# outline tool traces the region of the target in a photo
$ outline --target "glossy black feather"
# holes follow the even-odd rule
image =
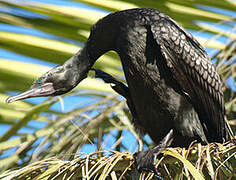
[[[114,50],[120,55],[126,78],[138,117],[137,124],[145,129],[156,143],[161,140],[164,136],[171,128],[175,129],[176,145],[187,146],[189,141],[196,139],[202,142],[212,141],[222,142],[228,139],[225,125],[224,114],[224,103],[221,82],[215,69],[209,58],[203,48],[194,37],[177,24],[174,20],[156,10],[147,8],[135,9],[117,12],[107,16],[94,25],[91,30],[91,34],[87,43],[88,49],[88,53],[91,59],[97,59],[103,51]],[[178,124],[189,124],[182,126]],[[181,140],[186,138],[186,142]]]

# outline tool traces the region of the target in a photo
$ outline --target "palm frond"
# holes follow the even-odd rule
[[[22,179],[98,179],[102,180],[109,179],[113,180],[116,179],[129,179],[134,178],[142,180],[161,179],[159,178],[168,179],[221,179],[232,179],[236,177],[235,166],[236,147],[233,143],[221,144],[212,143],[202,147],[200,144],[196,144],[187,149],[175,148],[169,148],[163,151],[163,155],[158,161],[156,165],[159,174],[154,176],[154,173],[146,173],[144,172],[140,174],[135,170],[133,155],[128,152],[108,151],[100,151],[88,154],[77,154],[73,160],[66,161],[53,157],[44,159],[44,160],[34,162],[20,169],[7,171],[0,175],[0,178],[15,179],[15,178]]]

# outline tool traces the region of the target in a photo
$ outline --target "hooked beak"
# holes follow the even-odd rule
[[[37,97],[48,96],[53,95],[54,92],[55,94],[55,90],[52,83],[46,83],[40,86],[36,87],[30,86],[32,87],[28,90],[22,93],[15,96],[14,96],[7,98],[6,103],[10,103],[15,101],[24,99],[32,97]]]

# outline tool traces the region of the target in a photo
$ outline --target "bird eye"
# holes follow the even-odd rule
[[[37,83],[41,84],[39,83],[41,83],[43,79],[41,78],[40,78],[37,80]]]

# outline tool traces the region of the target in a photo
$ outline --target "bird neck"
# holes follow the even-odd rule
[[[87,53],[86,48],[86,47],[83,48],[78,51],[78,52],[65,62],[63,66],[64,66],[65,69],[71,69],[77,71],[75,72],[79,72],[83,73],[87,71],[88,71],[91,66],[91,61]]]
[[[92,66],[94,62],[94,60],[89,56],[86,44],[85,45],[85,46],[74,55],[72,61],[76,68],[77,68],[78,72],[87,72]]]
[[[84,79],[87,77],[88,72],[92,66],[93,65],[93,61],[89,58],[85,45],[85,47],[80,50],[73,56],[63,64],[63,69],[64,69],[66,73],[63,75],[67,77],[65,77],[69,82],[72,87],[74,87]]]
[[[92,27],[90,35],[88,39],[83,48],[79,51],[67,61],[65,62],[64,66],[66,69],[66,71],[70,71],[73,75],[75,79],[73,79],[73,83],[76,82],[75,84],[78,83],[87,76],[88,71],[89,71],[95,62],[100,56],[109,51],[115,49],[115,44],[117,37],[117,32],[118,28],[117,25],[117,21],[113,21],[109,16],[101,20]]]
[[[84,48],[87,52],[87,54],[91,63],[93,64],[100,56],[111,50],[115,50],[115,47],[117,39],[119,36],[117,34],[119,30],[118,20],[116,20],[118,17],[109,15],[102,19],[97,22],[91,29],[90,35],[86,43]]]

